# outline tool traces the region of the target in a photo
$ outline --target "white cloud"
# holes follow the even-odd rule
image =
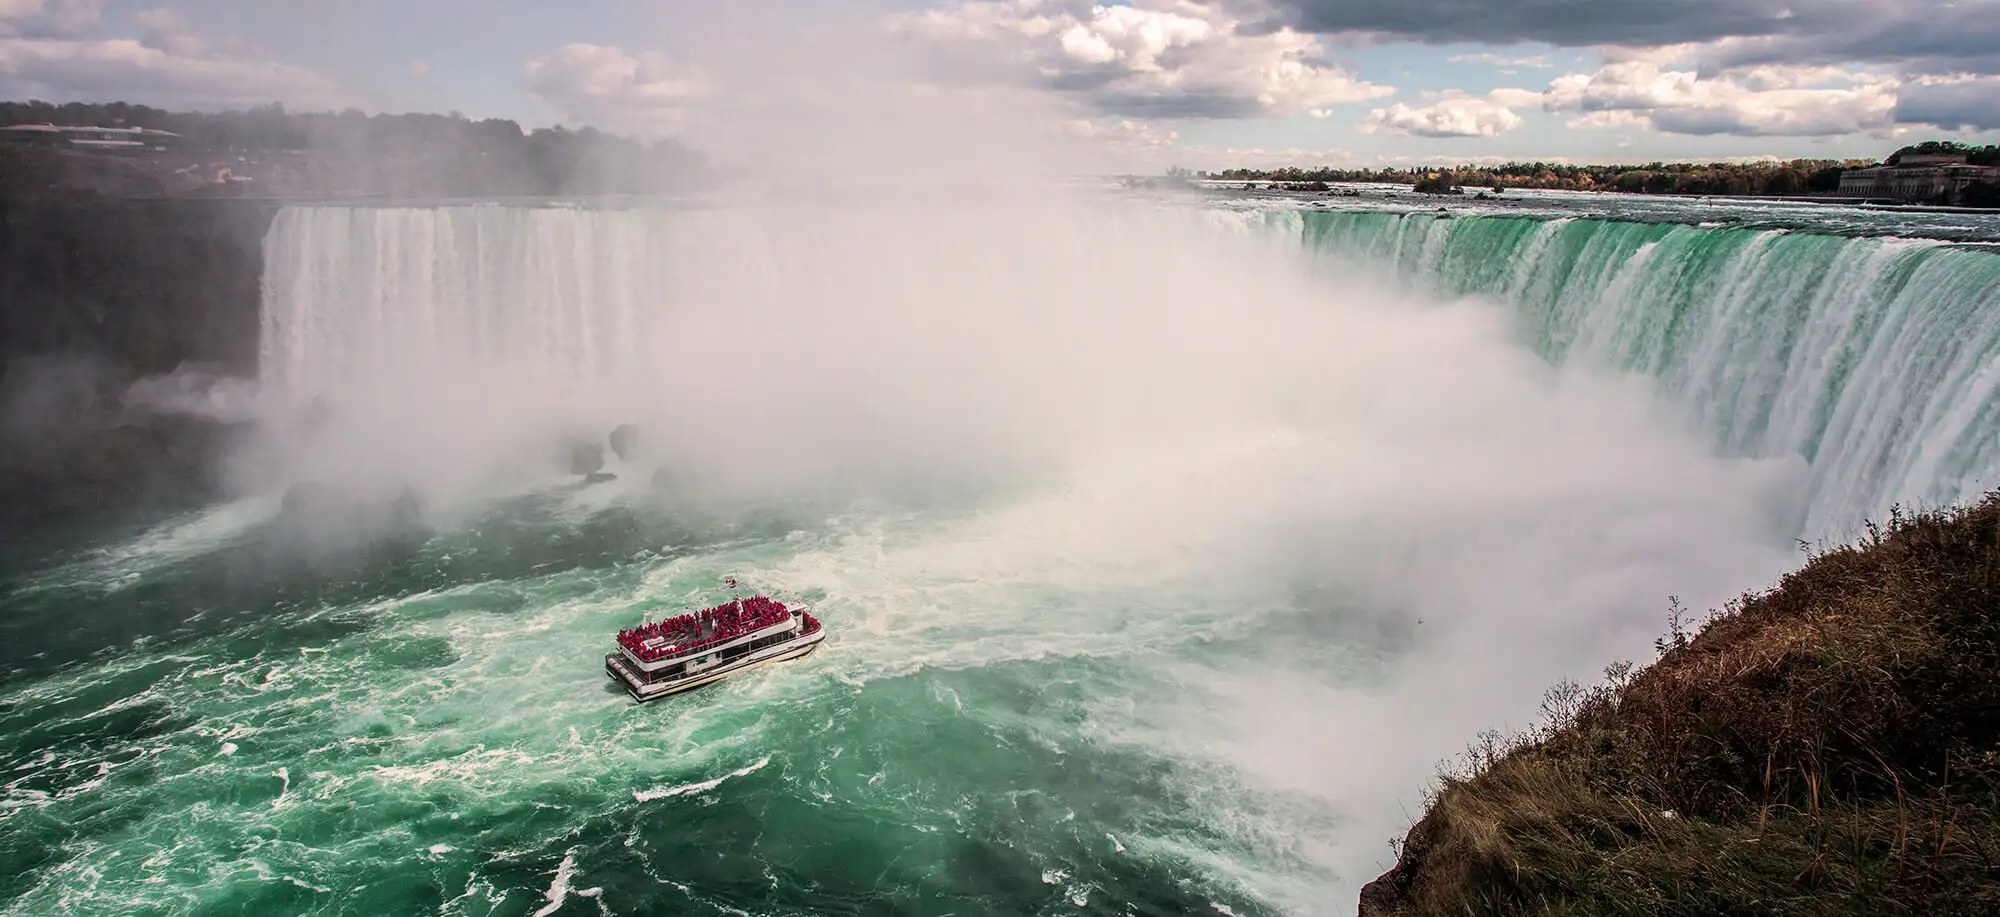
[[[654,133],[677,126],[687,107],[708,92],[707,81],[696,69],[674,66],[664,55],[657,52],[630,54],[617,47],[572,43],[527,62],[524,77],[531,96],[549,102],[571,119],[610,129]]]
[[[1130,5],[1101,5],[1081,0],[963,0],[942,8],[894,17],[891,27],[898,33],[932,43],[937,68],[954,79],[1014,82],[1042,86],[1075,98],[1103,113],[1137,118],[1231,118],[1286,115],[1389,96],[1394,90],[1360,81],[1323,59],[1323,50],[1314,36],[1283,27],[1274,31],[1248,28],[1223,5],[1182,0],[1136,0]]]
[[[18,37],[48,39],[76,38],[92,34],[100,27],[105,0],[0,0],[0,37]]]
[[[0,38],[0,96],[57,100],[115,98],[161,105],[243,105],[275,100],[309,106],[336,106],[348,98],[333,82],[314,72],[274,62],[176,55],[132,40],[74,41]]]
[[[1893,130],[1899,79],[1833,68],[1767,66],[1703,76],[1692,70],[1674,69],[1660,60],[1637,55],[1608,63],[1593,74],[1567,74],[1552,81],[1542,103],[1551,112],[1577,112],[1572,127],[1643,127],[1663,132],[1694,135],[1795,136],[1827,136]]]
[[[1518,68],[1547,69],[1553,66],[1546,56],[1512,57],[1491,53],[1459,55],[1448,58],[1449,62],[1467,64],[1482,64],[1505,68]]]
[[[352,99],[335,82],[316,72],[247,55],[214,51],[180,14],[167,8],[148,8],[131,17],[143,35],[139,40],[105,38],[102,34],[103,0],[0,0],[0,96],[56,101],[117,99],[155,105],[208,107],[257,104],[275,100],[298,105],[335,107]]]
[[[132,21],[143,32],[140,40],[101,38],[102,0],[0,0],[0,96],[58,101],[118,99],[156,105],[206,107],[256,104],[274,100],[305,106],[335,107],[351,99],[335,82],[314,71],[244,55],[213,52],[183,17],[170,9],[152,8],[135,14]]]
[[[140,42],[145,46],[172,55],[191,57],[203,54],[206,49],[205,42],[179,13],[167,8],[152,8],[136,14],[133,21],[145,31]]]
[[[1171,148],[1179,135],[1176,131],[1162,129],[1148,123],[1130,120],[1101,124],[1085,119],[1074,119],[1065,124],[1071,133],[1081,137],[1100,141],[1118,152],[1153,152]]]
[[[1680,62],[1697,59],[1703,50],[1690,44],[1649,48],[1602,48],[1604,63],[1594,72],[1565,74],[1552,80],[1543,92],[1512,88],[1497,89],[1482,97],[1454,90],[1438,94],[1432,103],[1421,107],[1400,104],[1373,110],[1363,128],[1427,137],[1496,137],[1523,125],[1517,110],[1533,106],[1572,116],[1565,123],[1575,129],[1655,132],[1703,136],[1720,135],[1818,137],[1870,133],[1887,138],[1900,132],[1897,124],[1926,119],[1947,126],[1997,123],[2000,117],[1968,115],[1983,105],[1967,93],[1937,94],[1928,105],[1912,103],[1912,92],[1937,80],[1909,81],[1883,73],[1828,66],[1756,65],[1704,74]]]
[[[1381,130],[1426,137],[1495,137],[1518,128],[1525,122],[1509,105],[1540,99],[1538,94],[1516,90],[1501,89],[1483,98],[1456,92],[1447,92],[1429,106],[1413,107],[1400,103],[1371,111],[1361,130],[1368,132]]]

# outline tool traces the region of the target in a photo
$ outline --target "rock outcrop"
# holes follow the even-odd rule
[[[1402,844],[1397,866],[1361,891],[1363,917],[1546,914],[2000,914],[2000,641],[2000,493],[1974,507],[1893,519],[1863,543],[1822,553],[1767,593],[1744,596],[1689,639],[1677,614],[1658,661],[1636,672],[1614,665],[1600,688],[1559,685],[1547,698],[1552,721],[1516,741],[1478,748],[1473,771],[1448,778]]]
[[[624,424],[613,430],[609,436],[609,446],[620,460],[629,461],[638,456],[638,428],[631,424]]]
[[[207,502],[217,494],[219,458],[242,429],[239,424],[197,414],[143,410],[125,397],[135,382],[199,363],[223,374],[255,378],[261,304],[262,238],[278,205],[263,202],[184,200],[120,200],[80,194],[21,194],[0,194],[0,527],[33,526],[79,516],[122,515]]]

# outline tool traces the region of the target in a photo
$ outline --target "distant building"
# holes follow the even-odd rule
[[[2000,183],[2000,167],[1967,165],[1965,155],[1911,155],[1899,157],[1897,164],[1850,170],[1842,173],[1839,192],[1842,196],[1892,198],[1914,203],[1956,204],[1963,200],[1967,189],[1978,182]]]
[[[169,150],[182,140],[180,135],[170,132],[137,127],[59,126],[45,123],[12,125],[0,128],[0,142],[107,152],[155,152]]]

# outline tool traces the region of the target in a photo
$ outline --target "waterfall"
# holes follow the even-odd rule
[[[1387,267],[1396,277],[1440,295],[1494,298],[1515,310],[1528,343],[1548,360],[1650,375],[1731,454],[1760,457],[1798,456],[1810,466],[1804,535],[1845,538],[1866,518],[1881,518],[1893,504],[1934,505],[1972,499],[2000,485],[2000,255],[1934,241],[1598,220],[1349,212],[1312,212],[1279,216],[1273,223],[1313,251]]]
[[[1431,295],[1496,299],[1514,311],[1524,344],[1552,362],[1647,375],[1730,456],[1799,459],[1808,470],[1802,536],[1843,538],[1893,506],[1962,502],[2000,484],[2000,254],[1936,241],[1589,219],[1295,211],[1266,214],[1258,225],[1324,257],[1379,267]],[[863,371],[833,361],[827,335],[864,347],[930,321],[937,302],[964,318],[1060,295],[1062,271],[1044,271],[1031,291],[1004,251],[962,251],[953,239],[973,224],[947,214],[827,217],[639,208],[484,206],[417,208],[323,206],[286,208],[266,236],[262,387],[299,403],[321,392],[431,384],[440,376],[470,377],[462,402],[545,389],[584,399],[642,378],[656,391],[670,375],[679,393],[699,388],[725,365],[713,354],[751,340],[781,364],[813,357],[821,381]],[[989,400],[968,374],[943,371],[905,395],[919,403]],[[862,302],[896,302],[875,324],[831,323],[817,313]],[[972,335],[944,363],[985,360]],[[1031,239],[1063,224],[1026,223],[1009,231]],[[806,320],[823,322],[813,334],[774,332]],[[939,381],[957,378],[965,390],[947,398]]]
[[[551,381],[618,375],[634,369],[648,318],[682,267],[664,255],[687,249],[684,225],[657,211],[552,207],[379,208],[333,206],[288,208],[278,215],[265,241],[266,268],[259,372],[264,387],[303,397],[443,358],[503,365],[517,375]]]

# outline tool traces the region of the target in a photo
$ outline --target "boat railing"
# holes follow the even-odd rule
[[[654,662],[711,649],[731,643],[748,633],[761,631],[770,626],[796,621],[797,614],[782,603],[760,595],[620,632],[617,641],[620,646],[632,651],[635,657],[646,662]]]
[[[744,632],[722,640],[711,640],[681,648],[653,659],[642,660],[626,646],[619,646],[620,653],[627,658],[634,667],[649,673],[669,666],[683,663],[706,655],[725,651],[741,644],[789,632],[798,627],[799,618],[788,615],[785,619],[755,630]]]

